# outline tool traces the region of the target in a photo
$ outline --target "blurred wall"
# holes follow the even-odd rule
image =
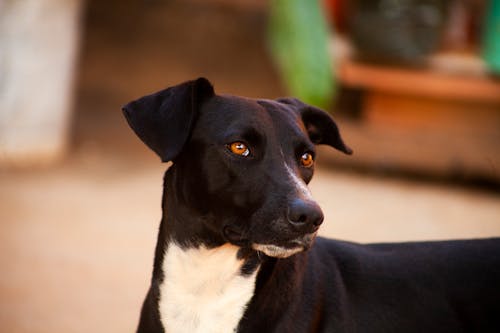
[[[271,59],[267,46],[267,12],[264,6],[246,6],[237,1],[195,0],[112,0],[104,1],[95,0],[87,2],[85,17],[85,29],[80,58],[72,135],[73,147],[77,150],[106,151],[116,156],[120,151],[128,156],[132,152],[145,152],[144,156],[153,156],[132,133],[120,111],[120,107],[129,101],[172,85],[201,76],[208,78],[214,85],[216,92],[253,97],[274,98],[286,94]]]
[[[74,70],[80,31],[79,19],[82,6],[82,0],[5,0],[0,3],[0,165],[11,164],[19,165],[49,163],[61,156],[67,145],[68,128],[73,88]]]

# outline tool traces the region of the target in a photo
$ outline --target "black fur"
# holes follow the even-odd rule
[[[123,110],[130,125],[136,133],[162,160],[174,162],[164,176],[163,216],[160,226],[151,286],[143,306],[138,332],[164,332],[158,309],[159,287],[165,278],[162,266],[165,248],[172,240],[186,248],[200,246],[215,247],[228,243],[240,246],[239,257],[246,260],[240,274],[250,274],[258,269],[255,292],[238,327],[239,332],[500,332],[500,239],[436,242],[363,245],[319,238],[313,243],[314,235],[323,218],[319,206],[301,193],[287,175],[287,166],[307,184],[313,175],[313,167],[305,167],[298,162],[305,152],[315,155],[315,144],[327,144],[347,154],[353,152],[343,141],[334,120],[325,112],[292,98],[273,100],[259,100],[215,94],[211,84],[206,79],[200,78],[167,89],[127,104]],[[305,251],[287,258],[271,258],[252,249],[252,243],[272,244],[285,248],[291,248],[291,240],[299,239]],[[314,223],[290,223],[290,208],[293,204],[304,208],[304,214],[317,214]],[[252,150],[248,157],[237,156],[228,151],[228,144],[237,141],[243,142]]]
[[[496,239],[365,245],[319,238],[311,250],[286,259],[268,259],[259,273],[255,295],[240,325],[239,332],[437,332],[500,332],[500,241]]]

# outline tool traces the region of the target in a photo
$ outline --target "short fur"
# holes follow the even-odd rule
[[[237,257],[238,247],[229,244],[211,249],[205,247],[184,249],[173,242],[168,246],[163,264],[163,271],[167,273],[167,277],[160,287],[159,307],[160,317],[166,332],[216,333],[221,332],[231,332],[235,330],[253,294],[255,286],[256,272],[249,274],[240,274],[245,259]]]
[[[151,285],[142,309],[138,332],[214,332],[399,332],[500,332],[500,239],[494,239],[378,244],[364,245],[315,237],[323,218],[321,210],[311,197],[306,185],[312,177],[314,168],[300,163],[304,154],[315,154],[315,144],[326,144],[349,155],[352,151],[343,141],[334,120],[325,112],[292,98],[274,100],[254,99],[216,94],[208,80],[202,78],[183,83],[127,104],[123,110],[132,129],[162,160],[174,162],[164,176],[163,217],[160,225]],[[229,149],[232,142],[243,142],[249,149],[248,157],[237,155]]]

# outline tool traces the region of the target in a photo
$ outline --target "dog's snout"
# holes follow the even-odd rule
[[[310,229],[313,233],[322,223],[324,218],[322,210],[316,202],[309,200],[295,199],[290,202],[288,209],[288,221],[294,226],[301,229]]]

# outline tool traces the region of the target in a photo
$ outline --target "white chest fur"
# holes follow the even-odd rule
[[[256,272],[248,276],[242,276],[240,271],[244,261],[237,258],[238,248],[229,244],[213,249],[208,249],[204,247],[184,249],[171,242],[166,251],[163,266],[165,277],[164,281],[160,288],[160,296],[159,305],[161,321],[167,333],[189,332],[190,333],[231,332],[235,331],[247,305],[253,294],[255,286]]]

